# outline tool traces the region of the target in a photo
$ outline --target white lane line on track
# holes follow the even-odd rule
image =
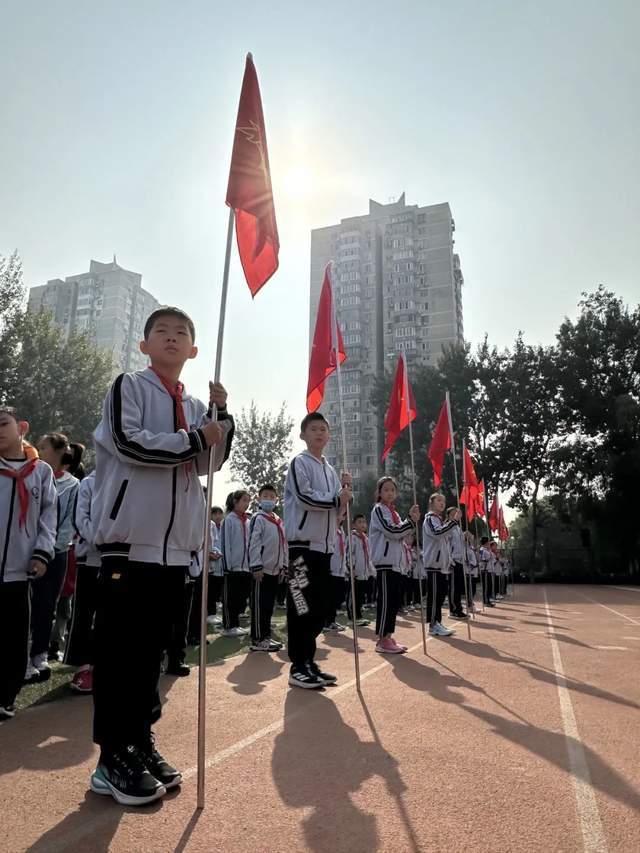
[[[607,645],[596,645],[591,648],[599,650],[628,650],[628,647],[623,646]]]
[[[640,593],[640,586],[638,587],[634,587],[616,586],[613,585],[605,587],[615,589],[626,591],[638,593]]]
[[[205,762],[205,770],[216,765],[235,755],[267,736],[278,733],[284,726],[284,717],[280,717],[269,725],[240,740],[215,754]],[[327,692],[330,697],[335,697],[357,685],[355,678],[337,687],[330,688]],[[390,662],[386,660],[361,674],[361,682],[380,671],[391,666]],[[197,766],[189,768],[183,772],[183,780],[187,780],[197,774]],[[422,640],[409,648],[407,652],[412,652],[422,647]],[[427,643],[433,640],[433,637],[427,637]],[[304,712],[300,710],[294,717]]]
[[[588,853],[605,853],[608,849],[583,745],[580,736],[566,679],[559,644],[552,632],[549,636],[551,647],[561,713],[566,742],[580,828],[582,833],[584,850]],[[551,613],[546,591],[543,587],[545,609],[549,626],[553,629]]]
[[[582,597],[591,602],[596,604],[601,607],[621,617],[635,625],[640,626],[640,621],[628,616],[625,614],[618,611],[613,608],[606,605],[588,596],[583,593],[579,593]]]

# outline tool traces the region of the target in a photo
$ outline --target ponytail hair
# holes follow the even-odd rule
[[[234,511],[237,503],[244,496],[249,496],[250,498],[250,494],[247,490],[241,489],[232,492],[227,496],[225,505],[226,509],[226,513],[228,514]]]
[[[70,442],[68,451],[64,454],[61,464],[68,466],[69,472],[79,480],[82,480],[86,474],[84,466],[82,461],[85,448],[83,444],[75,442]]]

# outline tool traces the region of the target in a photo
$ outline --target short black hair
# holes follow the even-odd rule
[[[195,342],[195,327],[191,318],[182,310],[176,307],[170,306],[162,306],[151,313],[145,322],[144,331],[144,339],[147,340],[155,322],[161,317],[168,316],[174,317],[182,320],[186,323],[191,335],[192,341]]]
[[[354,516],[353,520],[354,524],[357,520],[361,519],[365,519],[366,521],[366,517],[364,514],[360,513]]]
[[[480,544],[483,545],[487,544],[489,542],[489,538],[487,536],[483,536],[480,540]]]
[[[258,496],[259,496],[266,491],[270,491],[276,494],[278,493],[276,487],[271,483],[264,483],[260,488],[258,492]]]
[[[326,424],[328,429],[330,429],[329,423],[325,417],[322,413],[316,411],[307,414],[303,419],[301,423],[301,432],[304,432],[309,424],[316,421],[320,421]]]
[[[217,513],[221,513],[224,514],[224,509],[223,511],[222,507],[216,505],[211,507],[211,514]]]
[[[19,420],[17,409],[15,407],[7,405],[0,405],[0,415],[7,415],[13,418],[17,423]]]

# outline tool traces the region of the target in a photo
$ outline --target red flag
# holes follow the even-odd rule
[[[466,504],[467,523],[471,521],[478,511],[479,491],[479,485],[471,457],[465,443],[463,441],[463,486],[460,498],[460,503]]]
[[[434,486],[437,487],[442,483],[442,472],[444,461],[444,455],[451,447],[451,436],[449,411],[446,399],[441,408],[431,442],[427,454],[433,469],[433,478]]]
[[[278,269],[279,240],[275,216],[263,112],[258,81],[251,53],[247,57],[239,105],[226,200],[226,204],[234,210],[237,242],[241,262],[249,289],[253,297]]]
[[[509,531],[504,519],[503,507],[500,507],[498,513],[498,533],[500,541],[506,541],[509,537]]]
[[[498,492],[496,490],[496,493],[489,509],[488,522],[490,530],[495,532],[499,530],[499,513],[500,509]]]
[[[326,268],[317,312],[316,323],[310,359],[307,393],[307,412],[317,411],[323,401],[325,380],[336,370],[337,364],[336,353],[337,349],[341,365],[345,361],[346,355],[342,335],[338,325],[333,307],[332,293],[330,277],[330,264]]]
[[[389,405],[385,418],[384,425],[386,433],[385,446],[382,455],[382,460],[384,461],[400,434],[416,417],[417,412],[414,395],[408,380],[408,374],[406,362],[402,352],[399,357]]]
[[[485,489],[484,480],[480,480],[478,484],[478,490],[476,506],[476,514],[483,518],[485,517]]]

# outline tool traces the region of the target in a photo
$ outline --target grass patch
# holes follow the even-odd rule
[[[52,676],[46,681],[23,687],[16,700],[16,708],[21,711],[31,706],[57,700],[72,694],[68,686],[76,669],[57,662],[50,662]],[[221,636],[221,627],[209,628],[210,643],[207,647],[207,663],[213,664],[227,658],[248,652],[251,640],[249,635],[237,638]],[[278,609],[274,612],[272,621],[273,629],[273,639],[286,643],[286,611]],[[188,646],[185,662],[190,665],[197,665],[199,661],[199,646]],[[240,620],[243,627],[250,628],[250,618],[244,615]]]

